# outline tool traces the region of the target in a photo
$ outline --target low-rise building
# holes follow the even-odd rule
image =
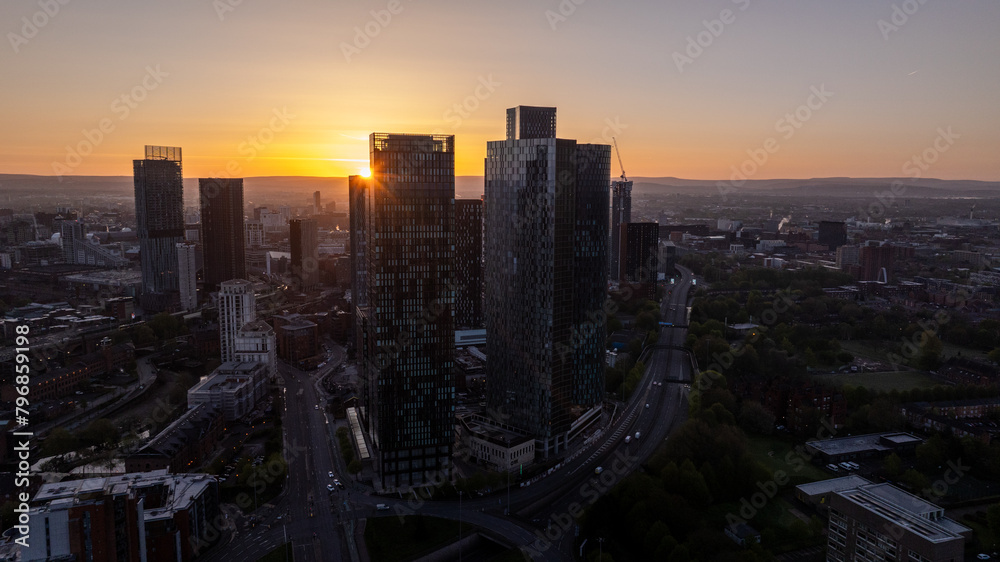
[[[125,471],[130,472],[145,472],[166,469],[173,473],[182,473],[199,467],[210,458],[224,433],[225,425],[222,415],[222,410],[210,403],[202,403],[191,408],[125,460]]]
[[[806,443],[806,451],[821,458],[823,463],[837,463],[879,456],[885,456],[895,452],[902,455],[913,453],[917,446],[924,440],[908,433],[896,432],[890,432],[812,441]]]
[[[483,464],[497,470],[511,472],[532,464],[535,457],[535,438],[509,427],[502,427],[485,417],[474,414],[459,417],[457,428],[460,441],[477,463]]]
[[[29,546],[21,550],[21,561],[26,562],[65,560],[98,560],[112,562],[143,560],[150,562],[186,562],[192,560],[210,543],[209,538],[219,536],[215,521],[220,515],[218,485],[214,477],[204,474],[173,475],[163,471],[70,481],[43,485],[32,500],[28,515],[30,537]]]
[[[251,412],[255,406],[266,394],[267,373],[268,367],[262,363],[228,362],[223,364],[207,377],[188,390],[188,404],[190,408],[205,403],[211,404],[220,409],[226,421],[238,420]]]
[[[851,560],[887,560],[904,562],[954,562],[964,560],[965,541],[971,538],[972,530],[944,516],[944,509],[889,484],[870,484],[851,489],[835,492],[831,495],[827,555],[827,561],[844,562]]]

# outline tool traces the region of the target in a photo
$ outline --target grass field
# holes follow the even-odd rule
[[[898,348],[902,340],[888,342],[865,340],[839,341],[842,349],[856,356],[880,360],[887,360],[887,353]],[[948,343],[943,343],[942,358],[946,359],[957,355],[979,361],[988,361],[987,354],[981,351]]]
[[[824,384],[839,387],[849,386],[864,387],[870,390],[888,392],[893,390],[906,391],[918,388],[932,388],[940,383],[925,373],[914,371],[896,371],[894,372],[819,374],[813,375],[814,380]]]
[[[749,450],[756,460],[770,472],[774,473],[779,470],[784,471],[789,477],[791,485],[795,485],[830,478],[829,474],[805,460],[803,465],[797,461],[793,463],[788,463],[788,455],[793,449],[792,444],[776,437],[754,436],[748,439],[748,446]]]

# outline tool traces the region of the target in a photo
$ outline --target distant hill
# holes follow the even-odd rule
[[[783,195],[851,197],[866,196],[890,189],[895,180],[906,186],[905,196],[916,198],[939,197],[991,197],[1000,195],[1000,182],[965,180],[944,180],[929,178],[832,178],[749,180],[737,188],[739,192],[763,195]],[[0,194],[16,198],[19,193],[37,194],[41,192],[53,195],[65,194],[67,198],[88,195],[130,197],[133,192],[132,176],[67,176],[63,177],[16,174],[0,174]],[[335,201],[345,202],[348,197],[347,177],[262,176],[245,178],[245,201],[265,204],[270,200],[284,200],[291,205],[306,205],[315,191],[320,191],[324,202]],[[718,180],[694,180],[671,177],[635,177],[634,195],[646,195],[675,193],[694,194],[718,194]],[[480,176],[456,176],[456,196],[460,198],[479,198],[484,192],[484,178]],[[195,204],[197,191],[197,178],[184,178],[186,204]]]

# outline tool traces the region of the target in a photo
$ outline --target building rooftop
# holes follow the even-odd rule
[[[890,451],[896,446],[922,442],[922,439],[907,433],[880,433],[823,440],[810,441],[805,445],[827,455],[837,455],[870,451]]]
[[[966,535],[971,533],[971,529],[943,517],[943,509],[888,484],[872,484],[850,490],[835,492],[838,496],[870,512],[883,519],[932,543],[939,543],[955,540],[960,540]]]
[[[161,505],[147,506],[145,513],[145,520],[167,519],[172,517],[177,510],[184,509],[210,485],[215,482],[215,477],[205,474],[169,474],[166,469],[154,471],[141,473],[132,473],[109,477],[92,478],[42,485],[32,501],[33,506],[32,510],[42,511],[67,508],[101,498],[98,494],[109,495],[142,495],[141,488],[164,487]]]
[[[846,476],[819,481],[800,485],[796,487],[799,491],[808,496],[813,496],[842,491],[860,487],[871,483],[870,481],[862,477],[855,475]]]

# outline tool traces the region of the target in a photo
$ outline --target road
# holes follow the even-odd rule
[[[283,423],[289,469],[288,488],[264,522],[206,559],[221,562],[252,561],[282,543],[285,535],[292,541],[296,560],[357,560],[353,540],[347,540],[357,520],[385,516],[421,514],[458,520],[476,525],[524,549],[533,560],[564,561],[575,560],[576,518],[590,505],[649,458],[677,426],[687,418],[686,384],[692,380],[690,356],[681,349],[687,332],[684,328],[663,326],[657,343],[644,353],[647,368],[641,382],[610,427],[564,462],[559,471],[524,488],[513,488],[507,493],[460,501],[429,501],[401,500],[370,495],[357,488],[327,493],[328,470],[346,476],[340,457],[332,451],[337,442],[324,410],[313,408],[325,399],[318,387],[319,379],[341,361],[332,359],[324,370],[311,375],[282,364],[279,369],[286,386],[286,409]],[[680,267],[681,277],[661,303],[661,321],[686,326],[688,293],[693,278],[690,271]],[[376,504],[387,503],[389,511],[376,511]],[[595,474],[596,467],[602,467],[601,475]]]

